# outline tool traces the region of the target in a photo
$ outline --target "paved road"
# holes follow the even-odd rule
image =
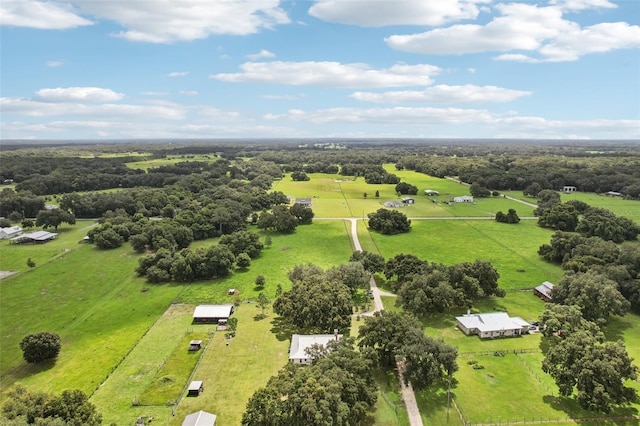
[[[407,410],[409,422],[411,426],[423,426],[423,424],[413,389],[411,384],[405,385],[403,378],[404,365],[401,361],[397,361],[397,367],[401,389],[402,398],[405,404]],[[392,294],[378,289],[373,276],[370,281],[370,285],[374,300],[375,307],[374,311],[364,314],[366,316],[371,316],[374,312],[384,310],[380,295],[391,296],[396,296]],[[351,218],[344,218],[351,222],[351,236],[355,251],[362,251],[357,232],[357,219]]]

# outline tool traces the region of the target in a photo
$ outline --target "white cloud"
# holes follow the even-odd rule
[[[262,49],[261,51],[255,54],[253,54],[247,55],[248,58],[252,60],[256,60],[264,58],[272,58],[276,57],[276,55],[268,50]]]
[[[63,61],[48,61],[47,63],[46,61],[46,66],[49,67],[59,67],[65,64],[64,63]]]
[[[166,75],[169,77],[179,77],[186,76],[190,73],[189,72],[183,71],[179,72],[171,72]]]
[[[499,60],[512,60],[524,62],[554,62],[575,60],[585,54],[640,46],[640,26],[628,24],[624,22],[598,24],[588,27],[582,28],[575,22],[564,19],[562,10],[559,6],[539,7],[535,5],[517,3],[495,4],[495,9],[501,14],[485,25],[458,25],[410,35],[394,35],[385,39],[386,43],[394,49],[416,53],[445,55],[490,52],[530,51],[536,55],[528,55],[521,52],[501,54],[495,58]],[[572,3],[574,8],[581,4],[595,4],[598,0],[586,1],[576,1]]]
[[[211,107],[207,107],[199,110],[199,115],[206,117],[206,118],[221,121],[235,121],[241,118],[240,113],[232,111],[227,111],[221,110],[217,108]]]
[[[115,35],[133,41],[159,43],[168,43],[201,39],[217,34],[244,35],[253,34],[263,29],[269,29],[281,24],[288,24],[290,20],[287,15],[279,6],[279,0],[194,0],[112,1],[76,0],[80,8],[87,13],[116,22],[127,29]]]
[[[198,91],[192,90],[182,90],[179,92],[181,95],[188,96],[196,96],[198,95]]]
[[[35,28],[38,29],[65,29],[74,28],[82,26],[93,25],[92,22],[78,15],[71,5],[65,2],[52,1],[18,0],[2,0],[0,3],[0,25]]]
[[[287,62],[275,61],[273,62],[248,62],[241,65],[242,73],[235,73],[215,74],[210,78],[231,82],[253,82],[292,85],[302,85],[326,87],[357,88],[391,87],[414,86],[424,86],[432,83],[431,77],[436,75],[441,71],[438,67],[424,64],[416,65],[397,64],[387,69],[372,69],[366,64],[359,63],[343,64],[336,62]]]
[[[383,103],[427,102],[446,104],[461,103],[470,103],[509,102],[521,97],[531,95],[531,92],[514,90],[492,86],[486,86],[464,85],[458,86],[438,85],[424,89],[423,91],[392,91],[383,93],[361,92],[355,92],[350,96],[358,100],[363,101]]]
[[[600,8],[615,8],[618,6],[613,3],[607,0],[550,0],[549,3],[550,5],[554,5],[564,10],[571,11],[579,11],[587,9]]]
[[[87,104],[67,102],[44,102],[22,98],[0,98],[0,109],[5,114],[18,115],[32,117],[67,116],[71,115],[97,117],[103,119],[125,118],[130,119],[134,117],[148,120],[159,119],[165,119],[176,120],[184,118],[185,112],[182,106],[168,103],[153,105],[115,104]]]
[[[377,27],[391,25],[426,25],[435,26],[458,20],[469,19],[475,19],[478,15],[479,11],[476,5],[480,3],[488,3],[492,0],[435,0],[431,1],[421,0],[378,0],[374,1],[362,0],[317,0],[309,9],[309,15],[325,21],[369,27]]]
[[[69,87],[67,88],[47,88],[37,91],[36,94],[40,100],[55,102],[97,102],[116,101],[122,99],[125,95],[111,91],[113,90],[94,87]]]

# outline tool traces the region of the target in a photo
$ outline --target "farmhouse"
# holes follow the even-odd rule
[[[530,324],[519,317],[509,317],[507,313],[503,312],[493,312],[495,313],[475,314],[467,314],[462,316],[456,317],[458,327],[467,335],[477,335],[481,338],[491,338],[513,336],[519,336],[528,332]]]
[[[539,297],[543,300],[547,302],[550,302],[552,298],[551,293],[555,285],[547,281],[545,281],[540,285],[534,288],[534,294]]]
[[[311,207],[312,202],[311,199],[312,198],[296,198],[295,203],[297,205],[301,205],[305,207]]]
[[[200,305],[195,308],[193,315],[193,322],[206,323],[213,323],[226,322],[233,312],[234,306],[233,304],[225,304],[223,305]]]
[[[300,335],[296,334],[292,335],[291,343],[289,351],[289,360],[295,364],[310,365],[312,360],[307,353],[307,349],[314,345],[326,346],[329,341],[342,339],[342,334],[333,333],[335,334],[317,335]]]
[[[416,201],[413,198],[409,197],[403,197],[402,200],[403,203],[406,204],[412,204]]]
[[[203,381],[192,381],[189,386],[187,396],[199,396],[203,391],[204,390]]]
[[[467,202],[469,203],[473,203],[474,199],[472,196],[465,196],[467,195],[463,196],[454,197],[453,201],[457,203],[463,203]]]
[[[566,185],[564,186],[563,187],[563,192],[566,193],[571,193],[576,192],[577,188],[574,186],[570,186]]]
[[[427,190],[424,190],[424,194],[428,196],[436,196],[440,195],[438,191],[429,189],[425,189]]]
[[[385,207],[394,208],[398,208],[403,206],[402,203],[399,202],[394,200],[389,200],[391,201],[387,201],[383,204]]]
[[[23,232],[22,228],[19,226],[11,226],[13,227],[8,227],[0,228],[0,240],[5,239],[13,238],[18,236],[22,234]]]
[[[45,231],[37,231],[25,234],[14,237],[10,239],[10,243],[14,244],[31,243],[45,243],[52,240],[56,238],[58,234]]]
[[[202,410],[197,412],[187,415],[183,421],[182,426],[215,426],[217,416]]]

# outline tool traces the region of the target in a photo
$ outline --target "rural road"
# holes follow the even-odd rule
[[[410,426],[423,426],[423,424],[413,388],[411,384],[405,385],[403,378],[404,365],[401,361],[397,361],[397,367],[401,389],[402,398],[406,407]],[[373,312],[385,310],[381,300],[381,295],[390,296],[396,296],[390,293],[384,292],[378,289],[374,278],[372,277],[370,281],[370,285],[374,300],[375,307],[374,311],[368,314],[373,316]],[[357,219],[349,218],[344,218],[351,221],[351,237],[353,242],[354,250],[358,251],[362,250],[357,233]]]

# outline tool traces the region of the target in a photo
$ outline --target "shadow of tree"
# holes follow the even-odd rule
[[[278,316],[271,320],[272,327],[270,331],[274,334],[279,341],[283,341],[290,340],[292,335],[299,330],[293,325],[289,323],[281,317]]]
[[[636,418],[638,415],[638,409],[634,407],[619,407],[609,414],[605,414],[598,412],[593,412],[585,410],[581,407],[575,398],[569,397],[555,396],[547,395],[543,397],[543,401],[556,410],[565,412],[568,417],[576,420],[576,424],[581,425],[591,425],[595,423],[602,426],[629,426],[633,425],[638,426],[640,421]]]
[[[24,362],[3,374],[2,381],[3,385],[9,383],[15,383],[20,380],[52,369],[56,363],[55,358],[50,360],[46,360],[39,363],[28,363]]]

